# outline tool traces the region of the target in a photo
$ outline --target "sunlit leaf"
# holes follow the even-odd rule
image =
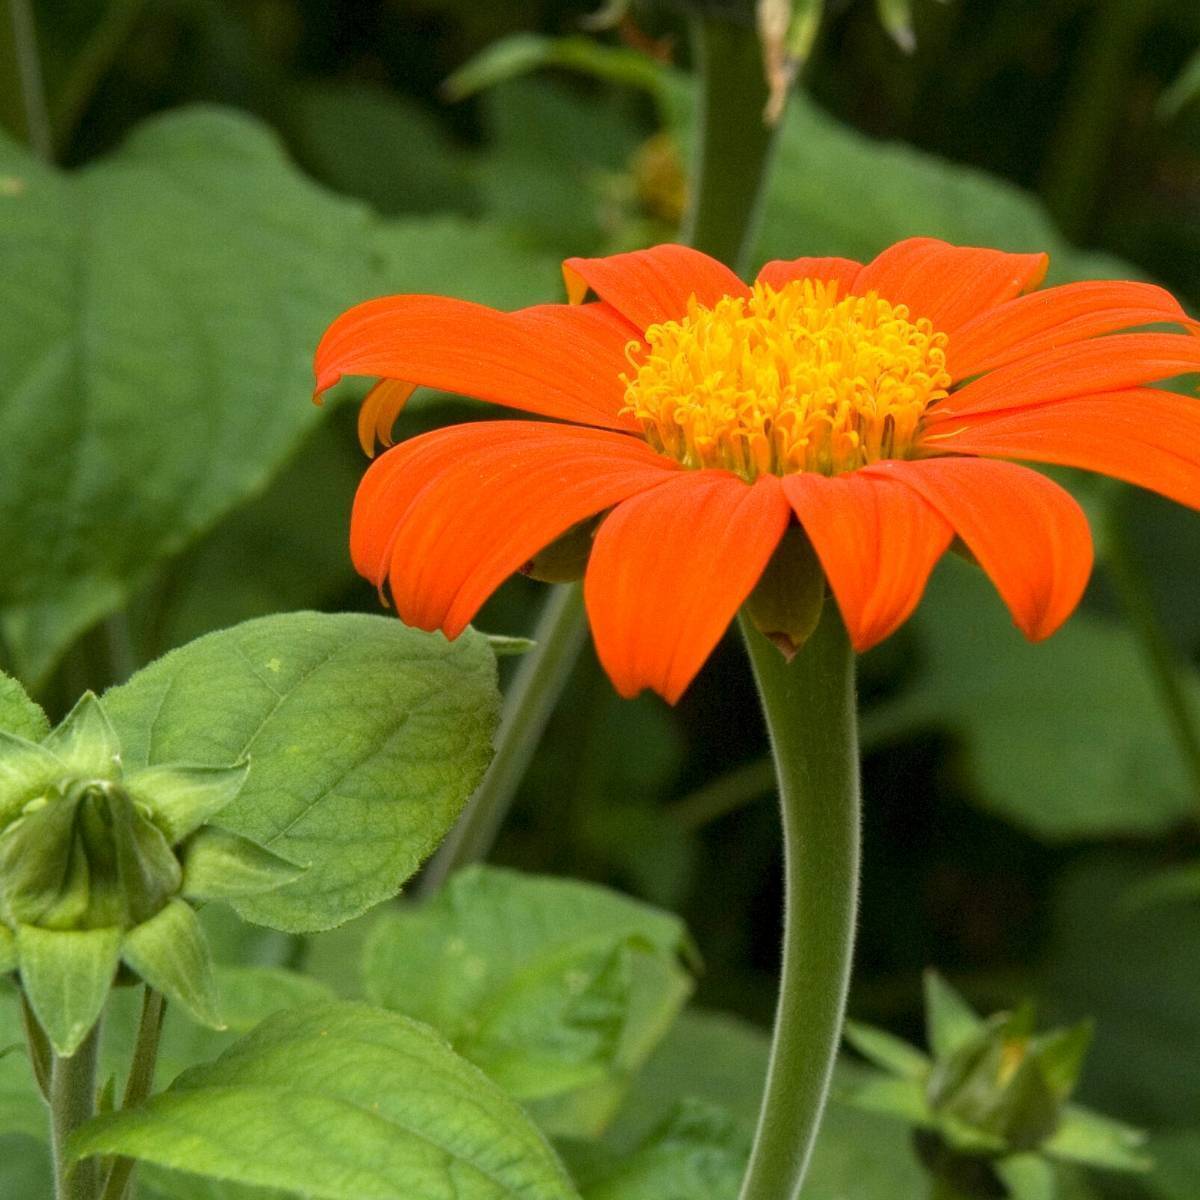
[[[553,1133],[578,1136],[594,1134],[609,1120],[631,1076],[665,1033],[690,990],[690,977],[678,960],[685,947],[684,928],[678,918],[599,887],[569,880],[532,877],[494,868],[473,868],[456,875],[439,896],[420,909],[383,917],[369,939],[364,957],[367,997],[374,1002],[428,1022],[450,1039],[455,1048],[526,1105]]]
[[[226,764],[250,758],[250,772],[235,801],[219,815],[221,826],[257,842],[291,863],[309,867],[293,884],[234,902],[242,916],[287,930],[329,928],[393,894],[447,831],[487,765],[498,708],[494,659],[482,635],[469,633],[451,643],[384,616],[295,614],[262,618],[197,640],[151,665],[105,698],[120,733],[127,769],[163,762]]]
[[[139,1108],[96,1119],[77,1133],[71,1145],[76,1154],[123,1154],[222,1179],[300,1192],[318,1200],[499,1200],[574,1200],[576,1194],[551,1149],[521,1110],[477,1069],[453,1053],[429,1028],[401,1016],[362,1005],[342,1004],[274,1016],[211,1064],[185,1072],[174,1084]]]

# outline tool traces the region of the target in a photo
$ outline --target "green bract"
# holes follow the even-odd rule
[[[917,1149],[931,1173],[954,1183],[964,1195],[985,1194],[998,1175],[1003,1180],[1011,1163],[1023,1169],[1031,1157],[1067,1161],[1115,1170],[1146,1170],[1151,1163],[1137,1151],[1145,1139],[1141,1132],[1070,1103],[1092,1035],[1091,1022],[1035,1034],[1032,1004],[983,1020],[935,973],[926,976],[927,1033],[933,1057],[881,1030],[848,1022],[845,1036],[858,1052],[884,1071],[847,1090],[846,1100],[857,1107],[898,1116],[915,1127]]]
[[[226,899],[269,890],[295,878],[301,869],[244,838],[206,824],[238,795],[247,774],[247,761],[220,768],[169,763],[124,772],[118,737],[100,701],[88,692],[62,722],[39,742],[0,731],[0,969],[18,969],[28,1001],[58,1054],[70,1056],[95,1024],[121,964],[206,1024],[219,1026],[209,952],[189,900]]]

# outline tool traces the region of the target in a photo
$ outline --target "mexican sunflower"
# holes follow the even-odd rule
[[[789,526],[798,522],[811,543],[856,649],[865,650],[893,632],[913,612],[934,564],[956,536],[991,579],[1022,633],[1035,641],[1052,633],[1076,607],[1093,564],[1089,527],[1076,501],[1052,480],[1007,458],[1092,469],[1200,508],[1200,401],[1146,385],[1200,369],[1200,327],[1166,291],[1142,282],[1079,282],[1038,291],[1048,256],[958,246],[918,237],[893,245],[867,264],[832,257],[769,261],[751,286],[709,256],[676,244],[563,264],[570,304],[540,305],[509,313],[450,298],[411,294],[368,301],[344,313],[329,327],[315,355],[318,394],[347,374],[381,376],[360,412],[360,432],[368,449],[383,440],[414,386],[425,385],[522,410],[550,421],[487,420],[442,428],[394,446],[370,465],[356,496],[351,529],[352,558],[410,625],[456,637],[498,585],[576,524],[598,516],[586,569],[585,599],[599,657],[623,696],[651,687],[672,702],[684,691],[759,580]]]

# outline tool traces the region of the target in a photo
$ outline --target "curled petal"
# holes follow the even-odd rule
[[[393,445],[391,433],[395,421],[416,388],[415,384],[396,379],[383,379],[372,387],[364,399],[359,410],[357,427],[360,444],[368,457],[374,457],[376,445],[380,444],[386,447]]]
[[[746,284],[726,266],[701,252],[681,245],[666,244],[647,249],[597,258],[569,258],[562,265],[570,302],[579,303],[589,289],[620,312],[641,332],[658,323],[682,318],[686,313],[689,299],[694,296],[702,304],[710,307],[724,296],[744,296],[750,294]]]
[[[629,698],[649,686],[673,704],[692,680],[759,579],[781,538],[791,515],[777,476],[762,476],[752,485],[725,471],[692,471],[619,505],[603,522],[596,536],[585,580],[585,596],[598,656],[620,694]]]
[[[863,474],[894,479],[913,489],[946,519],[962,539],[996,587],[1020,630],[1031,640],[1041,640],[1054,632],[1076,607],[1089,577],[1093,558],[1090,533],[1085,516],[1076,501],[1061,487],[1034,471],[1011,463],[964,457],[878,463],[863,469]]]
[[[854,294],[864,295],[873,290],[893,304],[906,304],[913,316],[928,318],[939,331],[951,333],[986,310],[1037,286],[1045,274],[1049,258],[1043,253],[1015,254],[990,249],[954,246],[933,238],[910,238],[888,248],[862,269],[854,283]]]
[[[929,411],[927,420],[931,428],[967,416],[1036,406],[1087,394],[1125,389],[1200,370],[1200,338],[1183,334],[1135,333],[1099,337],[1044,351],[1022,358],[973,380]]]
[[[853,293],[853,285],[863,265],[855,260],[837,257],[802,257],[791,260],[773,260],[766,263],[758,273],[757,281],[769,285],[777,290],[793,280],[812,279],[822,282],[837,281],[839,297]]]
[[[956,331],[948,349],[948,365],[954,380],[960,380],[1028,356],[1090,338],[1155,323],[1170,322],[1198,328],[1170,293],[1154,285],[1138,282],[1110,281],[1084,281],[1059,286],[1015,298],[974,318]]]
[[[1124,391],[1086,396],[1047,404],[1034,409],[1016,409],[948,424],[944,435],[926,439],[926,446],[949,452],[1015,458],[1087,469],[1146,488],[1200,510],[1200,400],[1156,389],[1132,389]]]
[[[890,478],[855,472],[833,477],[802,473],[783,478],[783,490],[813,545],[837,602],[855,649],[862,652],[886,638],[909,617],[921,597],[931,569],[948,546],[954,532],[947,520],[914,491]]]
[[[606,431],[522,421],[501,421],[452,426],[404,442],[373,462],[360,485],[352,514],[351,551],[357,570],[380,588],[387,581],[397,612],[409,625],[457,636],[495,588],[572,525],[628,497],[677,477],[678,467],[635,438]]]
[[[342,314],[326,331],[314,358],[318,394],[336,384],[343,375],[371,375],[432,387],[563,420],[609,428],[634,429],[631,418],[619,416],[625,397],[620,375],[627,367],[625,348],[638,333],[608,304],[544,305],[507,313],[464,301],[440,297],[410,295],[371,300]]]

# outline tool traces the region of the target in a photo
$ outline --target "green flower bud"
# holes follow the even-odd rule
[[[301,870],[247,839],[208,825],[238,795],[250,767],[246,762],[223,768],[164,763],[125,773],[117,734],[99,700],[89,693],[39,745],[0,731],[0,971],[19,970],[22,989],[43,1030],[60,1056],[73,1054],[97,1019],[120,968],[132,972],[204,1024],[220,1026],[210,956],[190,901],[227,900],[266,891],[293,880]]]
[[[52,930],[86,930],[110,927],[129,928],[151,918],[179,889],[183,872],[164,834],[119,784],[108,780],[62,780],[46,794],[27,803],[21,815],[0,834],[0,914],[9,926],[24,924]]]

